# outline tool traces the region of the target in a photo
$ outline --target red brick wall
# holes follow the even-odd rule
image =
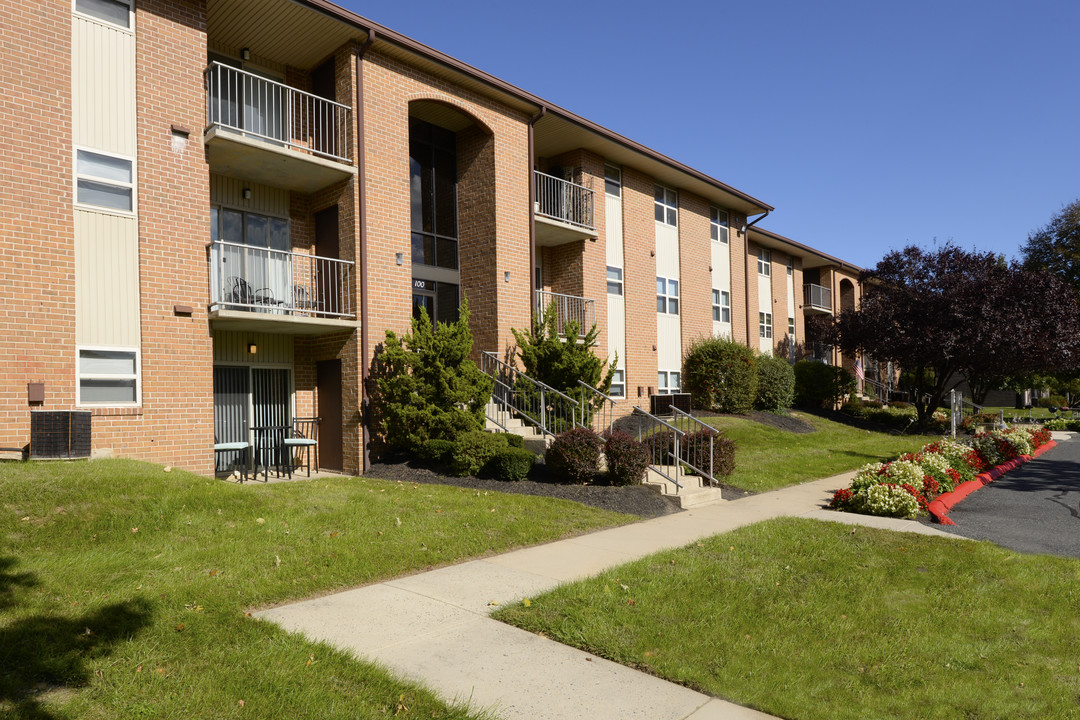
[[[680,294],[681,339],[683,356],[691,343],[698,338],[711,336],[713,331],[712,308],[712,274],[710,265],[712,249],[710,222],[710,205],[706,200],[688,192],[679,191],[679,240],[681,289]]]
[[[654,202],[654,182],[652,178],[629,167],[623,167],[624,292],[626,311],[626,367],[627,397],[624,406],[648,404],[649,387],[656,389],[658,367],[656,347],[657,337],[655,237]]]
[[[69,409],[74,406],[75,338],[71,112],[71,3],[65,0],[28,3],[5,3],[0,15],[5,30],[0,49],[0,147],[5,148],[0,163],[4,176],[0,188],[0,354],[4,359],[0,373],[0,446],[23,446],[29,442],[29,406],[27,402],[27,382],[45,382],[45,409]]]

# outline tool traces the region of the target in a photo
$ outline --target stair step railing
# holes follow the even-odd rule
[[[637,420],[637,440],[645,445],[649,452],[649,468],[675,485],[677,494],[684,486],[680,480],[681,465],[680,460],[680,444],[685,433],[677,427],[634,405],[631,417]]]
[[[492,399],[486,411],[487,418],[505,430],[510,418],[519,417],[545,435],[553,436],[579,425],[580,403],[568,395],[530,377],[514,367],[500,360],[495,353],[484,351],[481,355],[481,370],[492,377],[495,382]]]
[[[720,432],[714,428],[682,410],[672,406],[672,424],[683,433],[680,444],[678,455],[682,464],[689,468],[697,475],[708,481],[710,485],[719,485],[714,476],[714,448]]]
[[[591,429],[598,434],[610,433],[615,417],[615,410],[616,400],[587,383],[579,379],[578,384],[579,400],[581,404],[581,413],[579,417],[579,425]]]

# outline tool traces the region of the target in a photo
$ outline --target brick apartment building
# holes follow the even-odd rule
[[[501,351],[512,340],[511,328],[527,328],[533,310],[556,300],[558,312],[599,325],[601,350],[620,358],[615,388],[623,411],[680,387],[682,350],[697,336],[722,333],[763,352],[805,353],[851,364],[805,338],[805,317],[858,303],[857,268],[754,225],[773,208],[743,192],[324,0],[42,0],[7,4],[0,76],[0,135],[7,149],[0,205],[0,334],[5,362],[0,378],[0,446],[25,446],[34,410],[90,410],[94,450],[212,473],[215,441],[246,438],[254,426],[287,424],[293,416],[319,415],[321,466],[356,473],[364,463],[363,378],[386,329],[404,331],[421,304],[437,319],[454,319],[462,295],[469,298],[477,350]]]

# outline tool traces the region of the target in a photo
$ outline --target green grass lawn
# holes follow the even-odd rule
[[[736,471],[723,482],[745,490],[757,492],[767,491],[856,469],[867,463],[889,459],[903,453],[915,451],[940,436],[898,435],[863,430],[805,413],[793,412],[792,415],[814,425],[816,432],[803,434],[786,431],[743,418],[726,416],[700,418],[709,424],[721,430],[736,443]]]
[[[0,717],[53,718],[269,718],[472,717],[465,708],[447,706],[425,691],[397,680],[378,668],[245,616],[251,608],[333,591],[461,560],[635,520],[566,501],[450,487],[347,478],[244,487],[132,461],[111,460],[77,463],[0,464]]]
[[[532,599],[529,608],[519,605],[499,611],[496,618],[716,696],[786,718],[831,720],[876,718],[1057,719],[1080,718],[1080,561],[1049,556],[1021,555],[994,545],[784,518],[747,527],[674,551],[661,553]]]

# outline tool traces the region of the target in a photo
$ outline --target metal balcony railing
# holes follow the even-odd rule
[[[227,127],[252,137],[300,151],[312,153],[348,163],[347,132],[350,107],[218,62],[213,62],[204,70],[204,83],[207,95],[207,125]]]
[[[304,317],[355,320],[353,262],[317,256],[216,241],[210,245],[210,310],[235,310]]]
[[[590,230],[594,230],[594,191],[582,186],[542,172],[534,171],[536,195],[537,214],[556,220],[564,222]]]
[[[828,364],[831,364],[833,360],[833,346],[829,344],[816,342],[805,343],[803,350],[803,359],[811,360]]]
[[[832,311],[831,293],[831,289],[826,287],[814,284],[804,284],[804,306],[821,310]]]
[[[595,324],[595,318],[594,301],[590,299],[557,293],[538,290],[536,294],[536,312],[541,322],[545,320],[548,312],[554,312],[556,317],[556,326],[560,335],[564,335],[564,329],[569,322],[576,323],[579,336],[583,336],[589,332]]]

